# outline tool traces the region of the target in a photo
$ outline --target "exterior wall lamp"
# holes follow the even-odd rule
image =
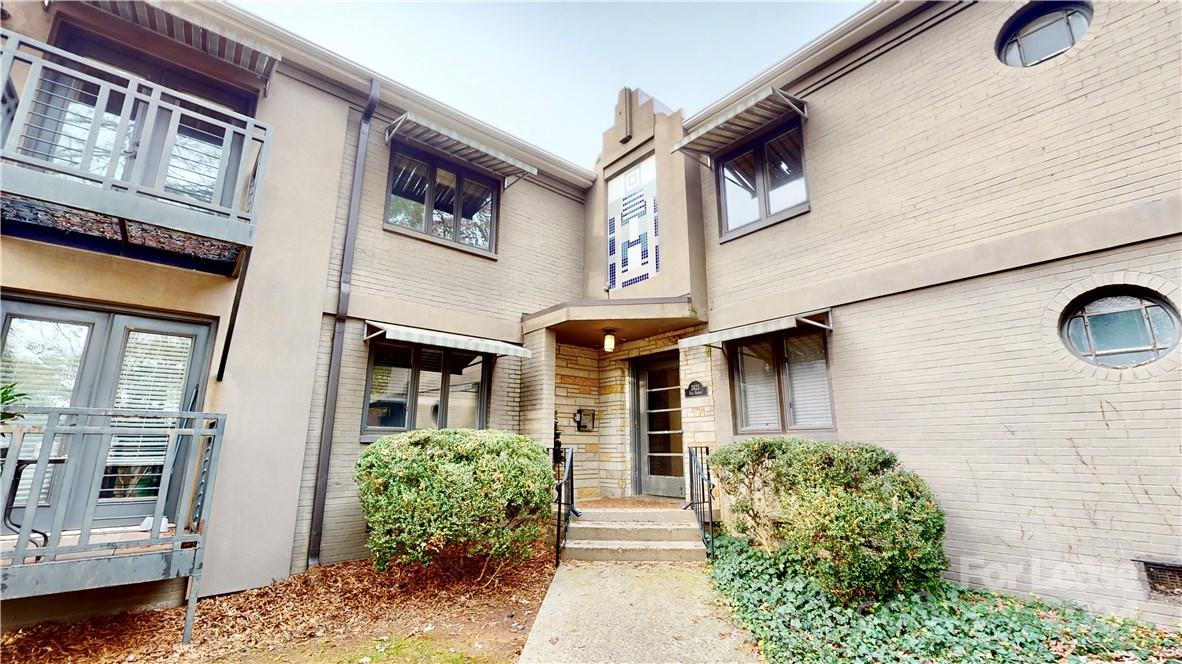
[[[616,337],[613,329],[604,329],[603,346],[603,352],[614,352],[616,348]]]

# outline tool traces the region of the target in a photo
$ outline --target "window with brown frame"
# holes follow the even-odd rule
[[[367,375],[365,409],[362,425],[362,434],[378,434],[416,429],[459,428],[481,429],[487,427],[487,408],[493,356],[469,351],[416,345],[377,342],[371,345]]]
[[[429,153],[394,143],[391,152],[387,200],[384,220],[387,227],[403,232],[408,231],[436,241],[490,256],[495,252],[496,229],[499,201],[499,185],[493,178],[482,175]]]
[[[753,139],[715,159],[719,208],[719,226],[720,242],[729,240],[809,211],[809,201],[804,168],[803,124],[798,120],[762,133]]]
[[[823,333],[796,333],[794,334],[766,336],[734,343],[728,350],[731,364],[731,380],[736,434],[780,433],[804,430],[830,430],[835,428],[828,371],[826,338]]]

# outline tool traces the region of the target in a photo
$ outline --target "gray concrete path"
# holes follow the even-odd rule
[[[705,563],[607,562],[565,562],[559,567],[537,616],[518,664],[612,663],[705,663],[760,662],[746,633],[730,623],[709,580]]]

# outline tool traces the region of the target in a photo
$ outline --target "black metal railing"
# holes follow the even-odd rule
[[[708,556],[712,559],[714,554],[714,538],[715,534],[713,497],[714,487],[708,462],[709,448],[702,446],[688,447],[689,459],[689,500],[685,509],[693,509],[703,543],[706,548]]]
[[[555,567],[559,564],[562,552],[568,537],[571,514],[578,515],[578,511],[575,504],[574,469],[573,459],[575,450],[568,448],[559,448],[554,450],[555,462],[555,503],[557,508],[555,512]]]

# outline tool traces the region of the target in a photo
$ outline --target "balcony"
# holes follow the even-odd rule
[[[265,171],[271,131],[266,125],[214,103],[171,90],[96,61],[86,59],[6,30],[0,30],[0,80],[4,81],[0,130],[5,233],[228,274],[235,273],[243,252],[251,246],[258,212],[257,189]]]
[[[0,407],[0,503],[3,507],[3,529],[0,533],[0,579],[5,600],[96,588],[189,577],[188,606],[184,635],[186,643],[190,635],[204,553],[206,528],[225,421],[221,413],[74,408]]]

